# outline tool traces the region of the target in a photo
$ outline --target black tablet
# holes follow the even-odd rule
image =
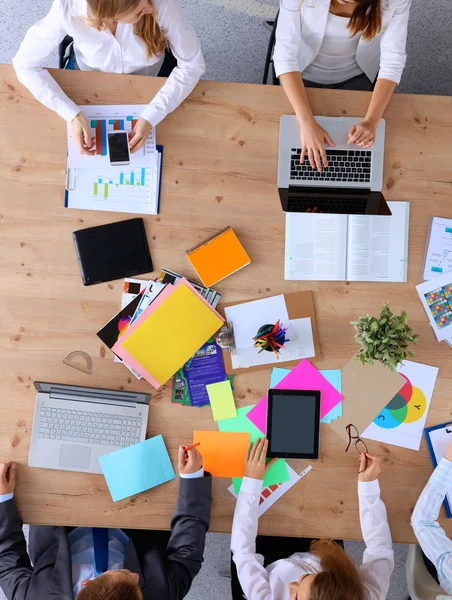
[[[305,391],[270,389],[268,395],[267,436],[269,443],[267,457],[296,458],[309,458],[314,459],[318,458],[319,446],[320,400],[320,391]]]
[[[73,237],[84,285],[90,285],[151,272],[153,267],[143,220],[139,218],[134,218],[105,225],[88,228],[74,232]]]

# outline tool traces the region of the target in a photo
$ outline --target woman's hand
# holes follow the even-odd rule
[[[375,480],[378,478],[380,471],[380,459],[377,457],[367,453],[360,455],[360,462],[359,469],[358,480],[362,482],[370,482]]]
[[[178,462],[178,467],[179,473],[184,474],[189,474],[194,473],[200,470],[203,465],[203,459],[201,455],[195,447],[187,451],[181,446],[179,447]]]
[[[268,446],[268,440],[264,438],[256,440],[253,446],[250,442],[248,446],[247,456],[245,462],[245,476],[250,478],[263,480],[266,471],[278,458],[274,458],[266,465],[266,458]]]
[[[4,495],[14,493],[16,484],[16,463],[0,463],[0,495]]]
[[[312,168],[321,171],[323,167],[327,167],[328,165],[325,149],[325,140],[329,145],[334,147],[335,144],[329,135],[314,119],[313,121],[303,122],[301,125],[301,147],[300,163],[303,164],[306,153],[307,154],[309,162]]]
[[[371,120],[364,119],[361,123],[352,127],[349,132],[348,140],[347,144],[356,144],[364,148],[369,148],[374,144],[376,135],[376,131],[378,123]]]
[[[91,155],[95,155],[95,137],[91,137],[91,129],[87,119],[81,111],[71,122],[72,132],[72,139],[81,154]]]
[[[148,121],[141,117],[137,121],[137,122],[132,132],[129,133],[129,144],[130,152],[134,153],[144,146],[152,126]]]

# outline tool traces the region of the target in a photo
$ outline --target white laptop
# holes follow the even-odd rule
[[[102,474],[98,458],[113,451],[145,440],[149,409],[150,394],[41,382],[34,382],[37,391],[28,466],[52,469]]]
[[[300,164],[301,149],[300,128],[296,115],[283,115],[280,120],[279,152],[278,157],[278,188],[282,206],[284,212],[313,212],[351,214],[391,215],[391,212],[381,192],[383,185],[383,175],[385,120],[381,120],[377,128],[375,143],[367,149],[347,144],[348,136],[351,127],[360,123],[363,119],[348,117],[315,117],[316,121],[327,131],[336,145],[332,148],[325,144],[328,166],[321,171],[312,168],[307,158]]]

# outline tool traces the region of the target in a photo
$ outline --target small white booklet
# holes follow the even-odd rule
[[[448,272],[452,271],[452,219],[436,217],[432,217],[430,225],[423,270],[423,281],[430,280]]]
[[[323,280],[385,282],[407,282],[409,211],[409,202],[392,202],[388,203],[393,216],[341,215],[294,213],[286,213],[285,280]]]

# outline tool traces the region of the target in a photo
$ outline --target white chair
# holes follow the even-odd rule
[[[447,598],[449,597],[436,582],[430,574],[425,566],[422,555],[421,549],[419,545],[410,545],[406,562],[406,573],[407,585],[411,600],[437,600],[437,597],[442,595]]]

